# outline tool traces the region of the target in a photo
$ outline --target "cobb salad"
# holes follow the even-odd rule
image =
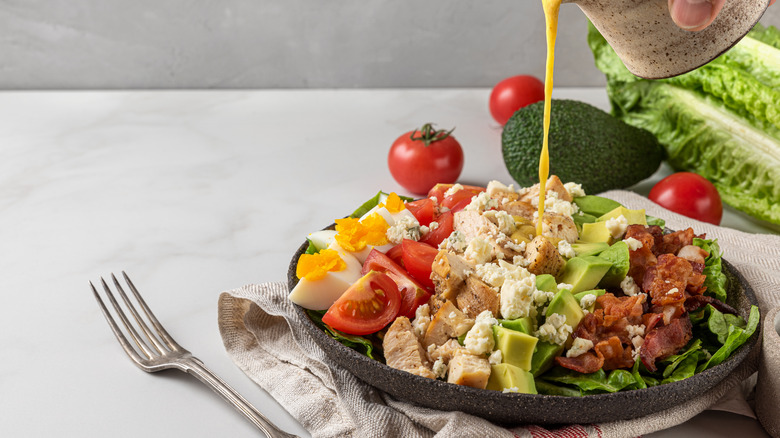
[[[574,396],[644,388],[683,379],[722,363],[755,332],[759,318],[758,308],[752,305],[747,322],[728,303],[726,277],[722,271],[719,244],[691,230],[664,231],[664,221],[605,198],[585,194],[580,185],[552,177],[547,181],[541,234],[537,236],[539,185],[517,189],[494,180],[484,187],[440,183],[419,201],[381,192],[346,218],[335,220],[335,229],[309,233],[309,246],[296,265],[297,282],[288,299],[306,309],[310,317],[333,338],[388,366],[428,378],[489,390]]]

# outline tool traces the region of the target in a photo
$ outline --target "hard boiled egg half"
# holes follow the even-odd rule
[[[299,282],[289,294],[289,299],[294,303],[311,310],[326,310],[354,283],[362,277],[362,264],[352,255],[342,251],[324,250],[314,256],[320,255],[327,260],[313,260],[314,264],[323,263],[326,267],[321,269],[328,269],[323,276],[321,271],[316,275],[299,275]],[[301,269],[299,269],[298,274],[304,274]],[[303,261],[299,260],[299,268]],[[310,255],[304,254],[303,258]],[[310,277],[320,277],[314,279]]]

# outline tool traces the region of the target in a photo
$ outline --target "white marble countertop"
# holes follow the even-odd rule
[[[486,89],[441,90],[86,92],[0,92],[0,288],[3,297],[0,312],[0,436],[138,436],[149,430],[151,436],[256,436],[258,431],[208,389],[185,374],[147,375],[131,364],[113,337],[90,292],[88,282],[125,269],[173,336],[288,432],[307,435],[300,425],[231,362],[224,350],[216,322],[218,293],[241,285],[283,279],[292,254],[308,233],[349,212],[379,189],[404,193],[387,172],[386,154],[395,137],[426,122],[457,128],[454,133],[465,149],[466,161],[461,182],[483,184],[494,178],[511,183],[500,154],[500,129],[489,116]],[[707,412],[679,427],[652,436],[731,436],[730,430],[762,431],[754,420],[736,415]],[[609,106],[603,89],[560,89],[557,96],[585,100],[605,109]],[[724,225],[755,232],[771,231],[727,211]],[[669,171],[661,168],[655,179]],[[636,189],[648,190],[647,182]]]

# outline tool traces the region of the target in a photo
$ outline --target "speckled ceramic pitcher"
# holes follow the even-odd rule
[[[635,75],[650,79],[656,79],[674,76],[693,70],[709,62],[737,43],[758,21],[768,6],[769,0],[726,0],[722,10],[713,23],[703,31],[693,32],[680,29],[671,19],[667,0],[563,0],[563,3],[576,3],[615,50],[626,66]]]

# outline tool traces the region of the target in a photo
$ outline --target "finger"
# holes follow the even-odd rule
[[[682,29],[690,31],[699,31],[709,26],[714,20],[720,12],[724,4],[725,0],[669,0],[669,9],[672,20]]]

